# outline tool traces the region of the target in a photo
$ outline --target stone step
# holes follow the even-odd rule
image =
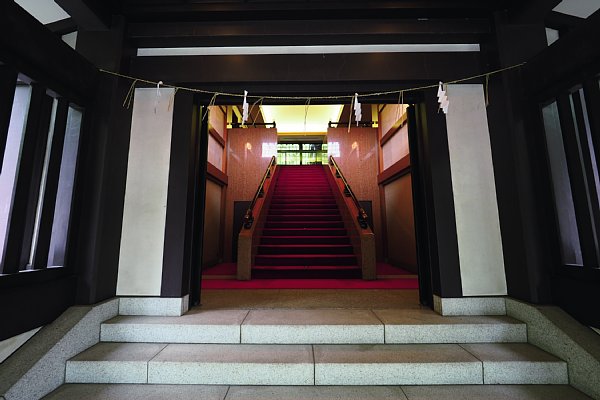
[[[454,343],[527,342],[526,325],[511,318],[502,316],[466,317],[444,317],[430,310],[306,310],[272,310],[243,310],[193,311],[180,317],[119,316],[103,323],[101,327],[101,340],[107,342],[205,343],[293,344],[315,344]]]
[[[65,384],[47,396],[43,400],[161,400],[167,399],[192,400],[301,400],[309,399],[324,400],[454,400],[566,400],[591,400],[591,398],[571,387],[563,385],[484,385],[400,386],[256,386],[176,385],[104,384]]]
[[[471,344],[467,345],[441,344],[399,345],[395,344],[363,345],[284,345],[236,344],[172,344],[136,343],[99,343],[68,361],[66,368],[66,383],[132,383],[177,384],[256,385],[412,385],[517,383],[522,384],[568,384],[566,363],[528,344]]]

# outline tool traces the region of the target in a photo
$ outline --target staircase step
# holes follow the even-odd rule
[[[301,199],[295,198],[286,199],[276,198],[272,199],[271,205],[279,204],[283,205],[294,204],[318,204],[331,205],[336,204],[335,200],[332,196],[328,198],[315,199],[299,198]]]
[[[427,385],[450,384],[482,384],[482,366],[480,361],[457,344],[426,344],[422,345],[314,345],[315,369],[315,385]]]
[[[261,255],[264,254],[281,254],[279,255],[288,254],[353,254],[353,246],[349,244],[338,245],[340,244],[300,244],[278,245],[266,245],[262,244],[259,245],[257,254]]]
[[[520,321],[504,316],[489,316],[445,317],[429,310],[407,310],[391,309],[373,311],[385,325],[385,343],[480,343],[503,342],[527,342],[527,329],[525,324]]]
[[[239,385],[314,385],[314,369],[312,349],[310,345],[248,345],[244,344],[232,345],[200,344],[170,344],[157,356],[148,363],[148,383],[157,384],[216,384]]]
[[[242,325],[241,338],[243,343],[301,344],[321,344],[326,343],[330,344],[369,343],[384,343],[384,326],[374,313],[369,310],[251,310]]]
[[[324,215],[340,215],[339,209],[330,208],[332,209],[323,209],[319,210],[311,209],[296,209],[294,210],[282,208],[282,209],[269,209],[269,215],[311,215],[315,214]]]
[[[101,324],[101,333],[100,340],[104,342],[189,343],[239,343],[240,337],[240,326],[249,311],[243,310],[208,310],[204,311],[193,311],[179,317],[124,316],[118,316]]]
[[[303,236],[299,235],[295,236],[285,236],[282,235],[278,236],[261,236],[261,244],[273,244],[271,245],[280,244],[278,245],[288,244],[349,244],[351,239],[347,236],[328,236],[324,235],[314,236]]]
[[[267,217],[267,221],[272,222],[281,221],[279,222],[290,221],[341,221],[342,219],[341,215],[273,215],[269,214]]]
[[[265,224],[265,228],[268,229],[272,228],[277,229],[303,229],[326,228],[344,228],[344,221],[315,221],[306,219],[308,220],[302,221],[288,221],[282,222],[278,221],[274,222],[268,221]]]
[[[304,210],[327,209],[333,209],[338,210],[337,204],[334,202],[329,203],[316,204],[304,203],[272,203],[270,209],[273,210],[278,209],[282,209],[287,210],[288,213],[292,213],[292,210]]]
[[[257,255],[255,258],[256,267],[261,266],[283,266],[287,265],[300,266],[318,265],[322,266],[339,265],[341,266],[356,265],[357,261],[356,256],[352,255],[315,254],[297,254],[283,255],[275,254],[273,255]]]
[[[567,363],[536,347],[525,343],[490,343],[488,344],[465,344],[461,346],[483,362],[484,384],[569,384],[568,376]]]
[[[525,324],[509,317],[497,316],[444,317],[430,310],[419,309],[411,310],[288,310],[194,310],[179,317],[118,316],[101,324],[101,342],[211,343],[260,343],[289,344],[337,343],[348,344],[373,343],[404,344],[429,343],[463,343],[526,342],[527,338]],[[358,268],[330,266],[325,268]],[[283,268],[298,268],[288,266]]]
[[[239,386],[207,385],[152,385],[130,384],[65,384],[47,396],[42,400],[106,400],[113,399],[142,400],[161,400],[165,399],[190,400],[293,400],[308,399],[331,400],[405,400],[409,399],[428,400],[508,400],[593,400],[574,388],[564,385],[469,385],[397,386]]]
[[[305,229],[263,229],[263,236],[346,236],[346,229],[324,228],[313,228],[309,229],[303,228]]]
[[[307,266],[289,265],[271,265],[265,266],[257,265],[252,268],[252,277],[258,279],[298,279],[302,280],[313,279],[359,279],[362,273],[360,268],[356,265],[311,265]]]
[[[143,343],[98,343],[66,362],[65,383],[147,383],[148,361],[153,358],[168,345],[164,344]]]
[[[66,383],[128,383],[183,384],[264,385],[397,385],[482,384],[568,384],[568,376],[566,363],[526,343],[489,344],[316,344],[312,345],[278,344],[172,344],[142,343],[99,343],[66,362]],[[289,337],[295,335],[294,328],[277,332],[281,325],[272,325],[271,334]],[[327,334],[331,338],[343,336],[343,329],[335,328]],[[318,337],[317,329],[307,328],[304,335]],[[254,337],[260,336],[260,327],[255,327]],[[303,317],[299,315],[289,315],[288,320]],[[253,320],[249,319],[251,333]],[[282,316],[271,316],[276,320]],[[264,314],[260,319],[265,322]]]

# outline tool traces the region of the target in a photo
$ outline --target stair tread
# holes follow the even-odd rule
[[[170,398],[181,400],[195,400],[199,399],[212,400],[254,400],[258,399],[271,400],[298,400],[302,399],[337,400],[341,399],[356,400],[407,400],[406,394],[410,399],[429,400],[443,399],[448,400],[504,400],[508,399],[521,400],[592,400],[587,396],[568,385],[478,385],[388,386],[241,386],[211,385],[154,385],[132,384],[65,384],[42,399],[45,400],[107,400],[118,399],[139,400],[154,400]]]

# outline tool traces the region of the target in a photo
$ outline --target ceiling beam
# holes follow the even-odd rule
[[[45,24],[46,28],[47,28],[53,33],[60,36],[71,33],[77,31],[77,25],[73,18],[64,18],[66,19],[59,20],[51,23]]]
[[[76,22],[81,29],[95,31],[108,30],[111,24],[111,18],[112,10],[110,1],[94,0],[54,0],[57,4],[67,12]]]
[[[152,3],[141,0],[129,0],[123,6],[123,12],[130,21],[211,21],[275,19],[283,20],[310,19],[396,18],[441,18],[456,17],[463,18],[488,16],[493,11],[507,8],[513,4],[514,0],[432,0],[410,1],[385,0],[357,1],[348,0],[318,1],[254,1],[198,2],[164,1]]]
[[[135,47],[184,47],[229,46],[312,45],[341,44],[462,43],[478,43],[482,37],[490,35],[491,29],[489,19],[478,19],[426,20],[408,19],[398,20],[384,19],[375,21],[351,20],[335,20],[331,21],[315,20],[289,21],[253,21],[158,23],[129,23],[127,37]]]
[[[240,93],[247,89],[253,96],[273,93],[294,95],[347,94],[402,89],[432,82],[445,81],[481,74],[480,54],[476,52],[467,53],[389,53],[355,54],[295,55],[182,56],[147,57],[133,57],[130,72],[133,76],[155,81],[161,80],[167,83],[193,86],[209,90]],[[392,99],[397,102],[398,94]],[[371,102],[365,98],[364,103]]]

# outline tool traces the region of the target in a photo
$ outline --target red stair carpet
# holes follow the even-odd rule
[[[336,279],[359,278],[361,274],[353,249],[323,165],[310,165],[308,166],[281,166],[264,228],[253,267],[252,277],[259,279],[320,279],[331,278]]]

